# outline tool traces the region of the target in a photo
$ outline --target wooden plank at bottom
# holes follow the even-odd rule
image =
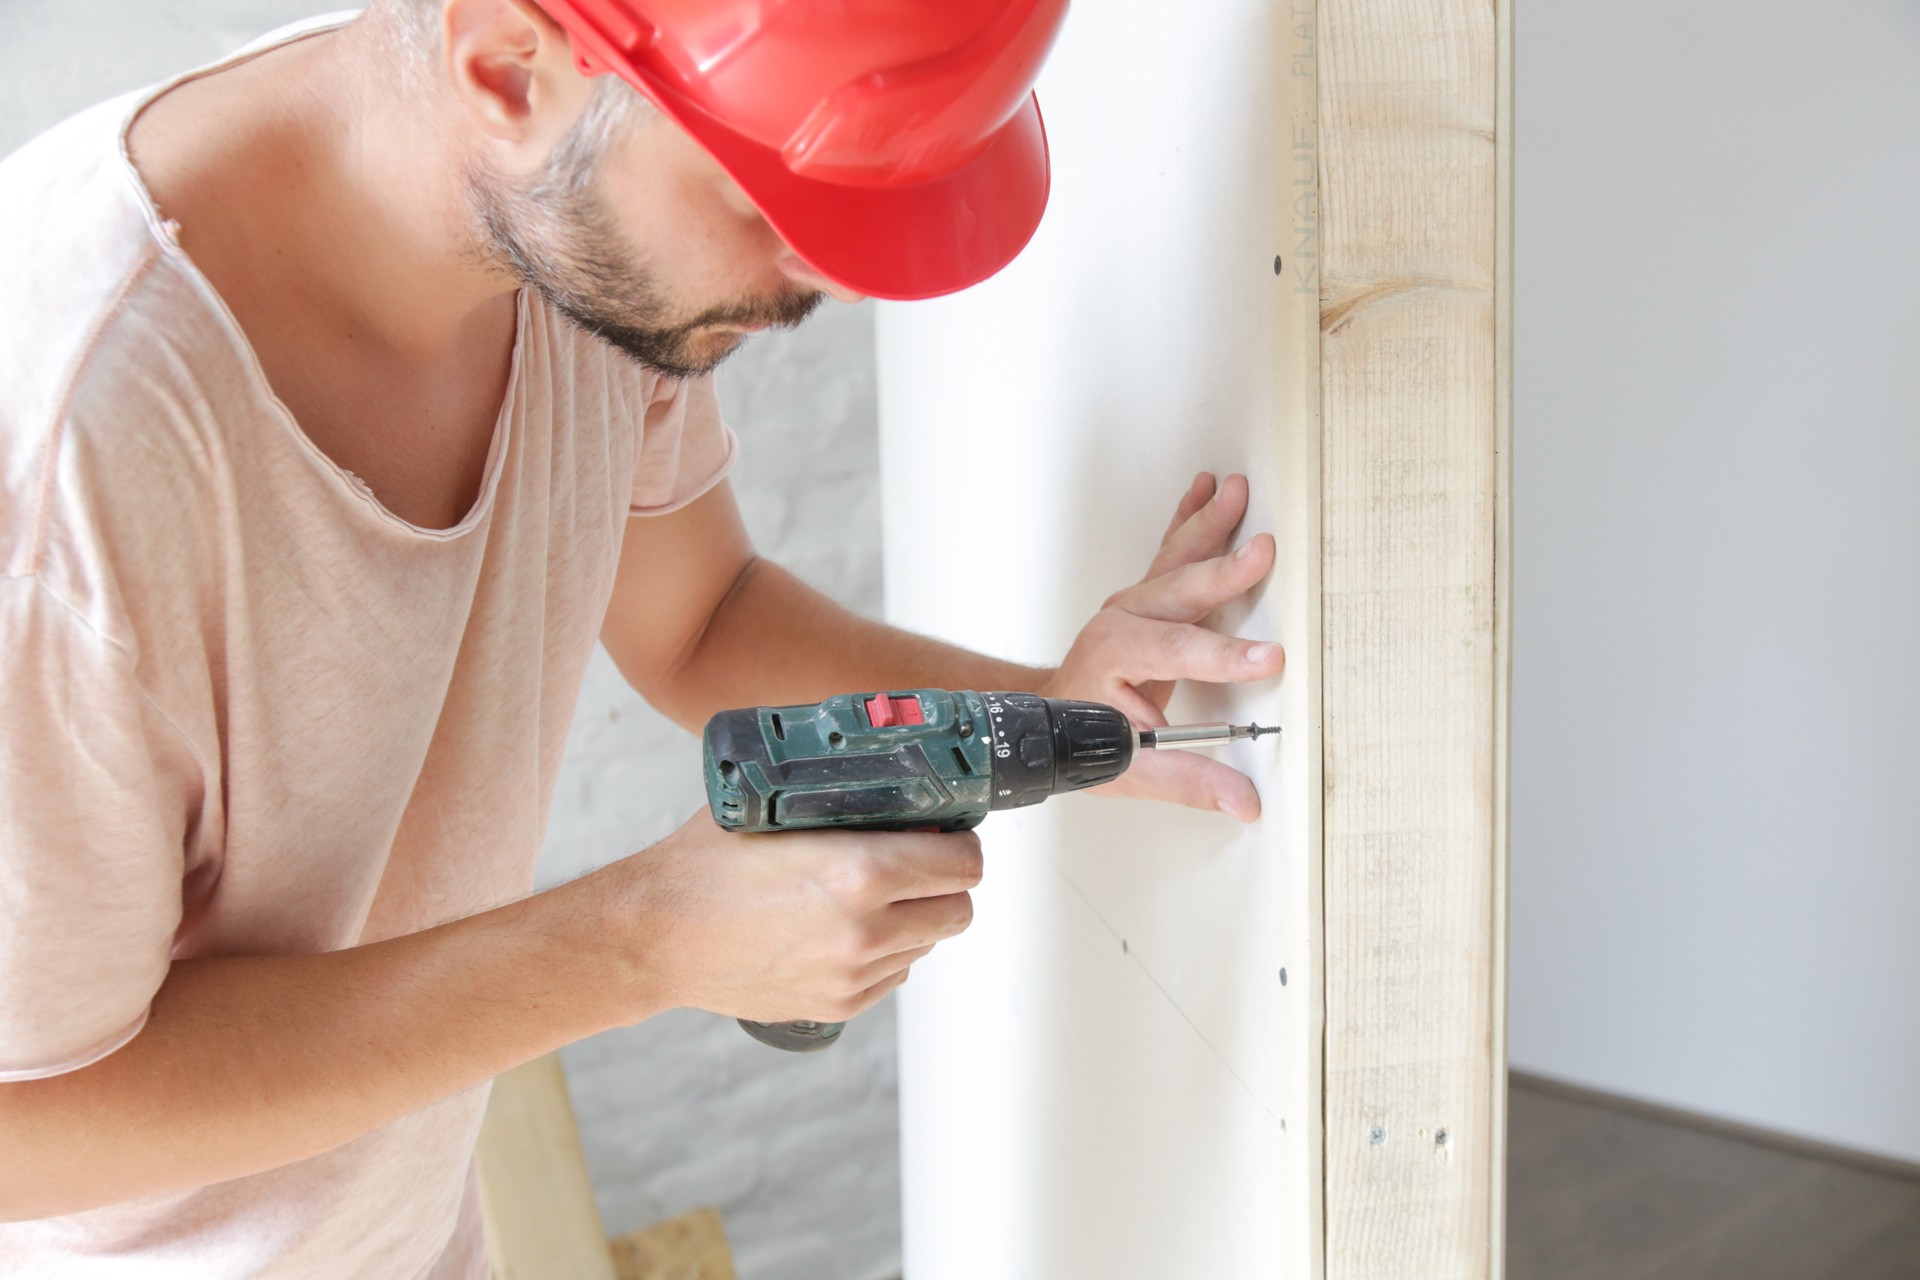
[[[595,1203],[559,1056],[546,1055],[496,1078],[478,1142],[480,1199],[495,1280],[617,1280]]]
[[[708,1207],[615,1239],[610,1247],[618,1280],[737,1280],[720,1211]]]

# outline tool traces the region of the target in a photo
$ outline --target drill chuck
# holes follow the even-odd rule
[[[1060,793],[1087,788],[1113,780],[1130,765],[1139,740],[1129,720],[1115,708],[1095,703],[1044,698],[1028,693],[980,693],[993,730],[992,810],[1026,807]]]

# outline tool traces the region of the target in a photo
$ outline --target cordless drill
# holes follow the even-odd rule
[[[1269,726],[1210,724],[1137,731],[1121,711],[1103,704],[1047,698],[1030,693],[917,690],[840,695],[812,705],[746,708],[722,712],[710,719],[704,734],[704,770],[710,809],[720,827],[743,833],[841,826],[865,830],[954,832],[975,827],[989,812],[1032,805],[1056,794],[1107,783],[1128,769],[1138,749],[1209,746],[1279,731]],[[741,1019],[742,1028],[764,1044],[799,1053],[821,1050],[835,1043],[845,1024],[804,1021],[764,1023]]]

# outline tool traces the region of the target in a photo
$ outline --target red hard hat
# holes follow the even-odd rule
[[[537,0],[570,35],[577,65],[587,76],[616,71],[710,151],[792,249],[818,272],[860,293],[887,299],[921,299],[959,290],[994,274],[1023,248],[1038,225],[1050,185],[1045,134],[1031,86],[1065,15],[1066,0]]]

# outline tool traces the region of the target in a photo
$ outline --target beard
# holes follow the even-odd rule
[[[467,172],[468,199],[476,228],[476,252],[485,262],[532,288],[577,328],[605,342],[649,370],[669,378],[691,378],[708,373],[742,345],[746,335],[721,332],[718,326],[793,328],[824,300],[820,292],[795,288],[770,297],[740,299],[707,308],[687,320],[674,319],[676,309],[665,288],[624,241],[601,194],[594,159],[586,147],[562,143],[542,173],[518,184],[476,165]]]

